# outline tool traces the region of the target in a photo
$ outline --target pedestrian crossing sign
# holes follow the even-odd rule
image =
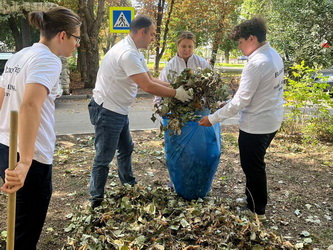
[[[110,7],[110,32],[113,33],[129,33],[130,31],[130,24],[134,17],[135,10],[134,7]]]

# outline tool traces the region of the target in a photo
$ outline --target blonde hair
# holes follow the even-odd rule
[[[195,45],[196,42],[194,34],[188,31],[186,31],[182,32],[178,37],[177,44],[178,46],[179,44],[182,40],[187,39],[192,40],[194,43]]]

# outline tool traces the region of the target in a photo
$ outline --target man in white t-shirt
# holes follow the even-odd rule
[[[264,158],[267,149],[281,125],[283,118],[283,97],[284,65],[282,60],[278,53],[266,41],[266,33],[267,29],[264,21],[260,18],[252,18],[235,27],[232,35],[232,39],[238,42],[238,46],[247,57],[248,55],[248,61],[242,72],[239,88],[232,100],[223,107],[214,113],[201,119],[198,125],[207,126],[223,121],[235,115],[240,112],[240,129],[238,142],[240,153],[241,165],[246,177],[246,184],[247,208],[261,220],[265,220],[265,210],[267,203],[267,184]]]
[[[109,165],[117,150],[118,170],[118,174],[122,184],[126,184],[134,185],[136,180],[132,172],[132,165],[131,156],[133,149],[133,142],[130,134],[128,116],[130,106],[135,100],[139,86],[143,91],[151,94],[166,97],[174,97],[183,102],[190,100],[189,94],[181,87],[175,90],[170,87],[169,83],[153,78],[149,72],[143,56],[138,49],[142,48],[147,49],[149,45],[154,39],[156,28],[151,19],[144,16],[138,16],[130,23],[130,34],[111,48],[109,52],[105,55],[98,73],[95,87],[91,101],[88,106],[91,122],[95,128],[95,142],[96,156],[95,156],[90,179],[90,199],[92,208],[99,206],[103,199],[104,193],[104,189],[109,170]]]

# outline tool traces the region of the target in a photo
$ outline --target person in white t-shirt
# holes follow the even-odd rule
[[[139,15],[130,23],[130,34],[111,48],[106,54],[97,75],[96,83],[91,101],[88,106],[91,122],[94,126],[95,130],[95,144],[96,154],[91,173],[90,183],[91,207],[94,208],[101,205],[104,195],[104,189],[107,179],[109,170],[109,166],[117,150],[118,172],[121,183],[133,185],[137,182],[133,175],[131,155],[133,150],[133,142],[130,134],[128,117],[129,109],[135,100],[138,87],[148,93],[165,97],[174,97],[183,102],[190,100],[191,96],[181,87],[175,90],[171,88],[169,83],[160,80],[152,77],[146,64],[143,56],[139,49],[142,48],[147,49],[149,45],[153,40],[155,36],[156,28],[151,19],[145,16]]]
[[[29,12],[29,23],[40,30],[40,41],[16,53],[6,63],[0,87],[0,175],[6,181],[1,188],[2,192],[11,193],[17,192],[15,235],[15,249],[30,250],[35,249],[40,236],[48,208],[52,192],[52,164],[56,138],[54,130],[54,112],[55,108],[54,101],[57,95],[58,83],[62,66],[59,56],[71,56],[73,52],[79,45],[80,28],[81,22],[79,17],[71,10],[61,7],[55,7],[46,12]],[[11,110],[18,110],[18,162],[14,170],[8,170],[8,163],[10,120],[10,114]]]
[[[266,219],[265,212],[267,201],[267,184],[264,158],[267,150],[277,131],[280,127],[283,119],[283,107],[284,65],[282,60],[278,53],[274,50],[266,40],[266,35],[267,29],[264,20],[260,18],[253,18],[242,23],[236,26],[231,37],[233,40],[238,41],[238,46],[247,57],[248,55],[248,61],[242,72],[239,88],[233,98],[222,108],[218,110],[213,114],[206,116],[199,121],[199,125],[204,126],[210,126],[233,116],[240,112],[240,129],[238,141],[239,145],[241,165],[246,177],[246,184],[247,208],[256,216],[261,220]]]
[[[170,82],[168,75],[172,72],[177,72],[174,74],[178,75],[186,68],[190,68],[196,70],[199,68],[203,69],[207,68],[211,68],[210,64],[203,58],[195,54],[194,55],[195,44],[196,42],[194,34],[187,31],[185,31],[180,34],[176,43],[177,47],[177,55],[172,58],[166,65],[160,73],[159,79],[166,82]],[[155,95],[154,104],[159,104],[163,98]]]

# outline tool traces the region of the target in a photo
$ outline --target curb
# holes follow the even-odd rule
[[[95,132],[83,132],[81,133],[77,133],[61,134],[56,134],[56,138],[60,137],[73,136],[95,136]],[[158,128],[148,128],[146,129],[130,129],[130,132],[135,132],[150,131],[154,131],[158,132],[161,130]]]
[[[88,95],[63,95],[60,97],[56,99],[58,100],[64,100],[79,99],[89,99],[93,96],[90,94],[86,94]]]
[[[56,99],[58,100],[65,100],[82,99],[91,99],[92,95],[93,94],[88,94],[84,95],[63,95],[60,97]],[[138,93],[136,97],[152,97],[154,96],[148,93],[139,91],[141,92],[139,93]]]

